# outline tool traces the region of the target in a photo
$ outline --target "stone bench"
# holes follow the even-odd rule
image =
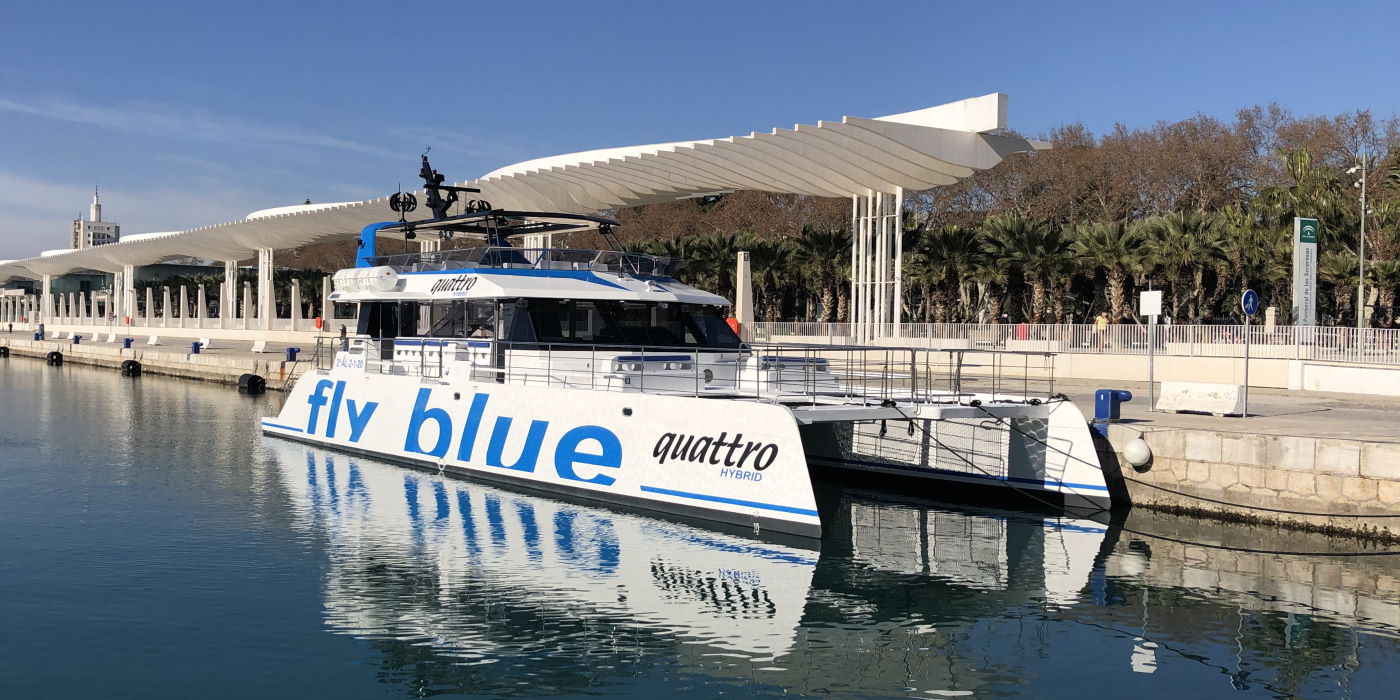
[[[1196,382],[1163,381],[1156,405],[1156,410],[1166,412],[1195,412],[1208,413],[1219,416],[1228,415],[1244,415],[1244,387],[1240,385]]]

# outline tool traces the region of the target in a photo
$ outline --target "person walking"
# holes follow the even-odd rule
[[[1108,346],[1108,332],[1109,320],[1107,312],[1102,312],[1095,318],[1095,328],[1098,339],[1098,345],[1100,349],[1106,349]]]

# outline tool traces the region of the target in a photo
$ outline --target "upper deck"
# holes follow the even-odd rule
[[[472,201],[466,213],[415,222],[384,222],[364,228],[356,267],[336,273],[333,299],[340,302],[399,301],[474,298],[533,298],[576,299],[728,306],[727,299],[676,281],[675,276],[683,262],[672,258],[625,251],[613,232],[615,221],[601,217],[560,213],[493,210],[488,203]],[[434,235],[440,239],[439,249],[386,255],[377,254],[379,237],[401,231],[406,241]],[[576,240],[578,235],[601,238],[613,248],[539,247],[539,243],[552,243],[555,236]],[[481,244],[440,249],[461,238]]]

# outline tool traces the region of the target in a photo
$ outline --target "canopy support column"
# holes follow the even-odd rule
[[[259,319],[259,325],[262,330],[272,330],[275,313],[273,288],[274,282],[273,248],[261,248],[257,250],[258,268],[257,307]]]
[[[299,286],[299,280],[293,278],[290,282],[289,294],[290,318],[290,330],[296,331],[300,330],[299,323],[303,316],[301,309],[301,300]]]
[[[894,193],[869,191],[864,195],[852,196],[852,263],[851,318],[854,336],[858,342],[867,342],[876,338],[899,335],[899,325],[902,320],[902,209],[903,189],[897,187]]]
[[[130,319],[134,317],[137,306],[135,292],[135,265],[124,265],[121,272],[117,273],[114,285],[115,299],[113,314],[116,323],[130,326]]]
[[[52,276],[47,274],[42,276],[41,284],[42,290],[38,321],[40,323],[50,322],[50,318],[53,316],[54,303],[52,295]]]
[[[224,275],[222,284],[220,288],[219,307],[219,327],[223,329],[231,328],[230,319],[237,316],[237,261],[228,259],[224,264]]]
[[[734,316],[738,321],[740,328],[741,339],[751,342],[754,338],[754,308],[750,253],[746,251],[737,252],[734,304]]]
[[[252,301],[251,282],[244,282],[242,292],[242,315],[241,330],[247,330],[250,328],[249,323],[249,318],[252,314]]]

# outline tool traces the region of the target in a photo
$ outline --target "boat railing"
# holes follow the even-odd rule
[[[754,343],[731,349],[684,346],[625,346],[598,344],[519,343],[476,338],[407,338],[387,339],[326,336],[318,339],[315,359],[318,369],[344,368],[441,380],[466,374],[474,381],[721,398],[753,399],[790,404],[913,402],[956,402],[971,396],[1048,397],[1054,394],[1054,353],[955,349]]]
[[[613,250],[479,246],[479,247],[419,252],[373,257],[369,261],[376,266],[388,266],[400,272],[421,272],[444,271],[476,267],[606,272],[659,277],[674,277],[684,261],[660,256]]]

